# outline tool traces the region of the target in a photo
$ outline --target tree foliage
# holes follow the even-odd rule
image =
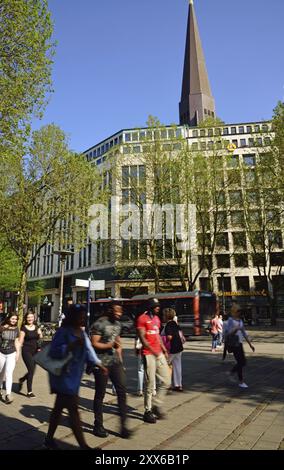
[[[78,249],[86,243],[89,219],[88,210],[99,191],[100,178],[95,168],[87,162],[84,156],[75,154],[69,150],[66,136],[60,128],[52,124],[44,127],[38,131],[34,132],[29,154],[23,159],[14,160],[13,172],[14,176],[11,180],[1,204],[0,209],[1,230],[9,245],[20,261],[22,270],[21,287],[21,296],[25,293],[27,270],[45,245],[51,244],[53,248],[69,248]],[[20,295],[19,311],[22,307],[23,299]]]
[[[14,151],[15,144],[25,137],[29,131],[30,120],[33,115],[41,113],[45,105],[47,93],[51,91],[51,65],[54,48],[51,39],[53,29],[49,12],[47,6],[47,0],[1,0],[0,7],[0,137],[1,144],[0,151],[1,157],[8,149]]]

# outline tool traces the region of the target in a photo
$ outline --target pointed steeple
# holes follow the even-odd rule
[[[186,42],[184,62],[183,77],[181,100],[179,104],[180,124],[187,124],[190,126],[195,126],[204,119],[215,116],[215,102],[212,95],[201,42],[195,13],[193,4],[193,0],[189,0],[189,7]]]

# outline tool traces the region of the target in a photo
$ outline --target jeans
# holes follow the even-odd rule
[[[101,370],[97,368],[94,373],[95,379],[95,393],[93,405],[94,412],[95,418],[94,426],[96,427],[103,426],[103,402],[106,390],[108,380],[108,376],[110,378],[114,386],[116,391],[121,422],[121,427],[125,427],[127,409],[126,400],[126,377],[124,369],[122,363],[115,363],[108,367],[109,375],[104,375]]]
[[[212,334],[212,350],[216,349],[218,341],[218,334],[216,333],[217,334]]]

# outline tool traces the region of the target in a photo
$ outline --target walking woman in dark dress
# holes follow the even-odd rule
[[[35,369],[35,365],[34,356],[39,348],[39,342],[42,338],[42,334],[41,329],[37,327],[34,314],[32,312],[28,312],[25,316],[23,322],[20,333],[20,338],[19,340],[22,347],[22,357],[27,369],[27,373],[19,379],[19,391],[21,391],[24,382],[27,381],[27,397],[31,398],[36,397],[32,391],[32,386]]]

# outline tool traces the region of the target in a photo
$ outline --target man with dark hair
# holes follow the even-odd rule
[[[127,438],[131,437],[131,432],[126,426],[127,409],[126,400],[126,377],[121,358],[121,342],[120,338],[121,328],[120,320],[122,313],[122,306],[114,300],[111,305],[107,316],[100,317],[91,327],[91,342],[98,356],[102,363],[108,370],[108,374],[116,390],[121,422],[121,426],[120,437]],[[104,438],[108,436],[108,432],[103,425],[103,401],[105,394],[108,377],[103,374],[100,369],[96,368],[94,371],[95,381],[94,411],[95,417],[93,433],[97,436]]]
[[[148,307],[147,311],[140,315],[137,321],[137,327],[138,335],[142,343],[142,354],[144,363],[145,379],[145,388],[144,399],[145,411],[143,419],[148,423],[155,423],[157,419],[163,419],[165,416],[161,409],[163,401],[171,382],[170,372],[166,357],[167,352],[160,335],[160,330],[161,322],[159,317],[160,305],[158,299],[154,298],[148,300]],[[153,393],[156,375],[161,383],[157,394],[153,399]],[[152,407],[152,400],[154,404]]]

